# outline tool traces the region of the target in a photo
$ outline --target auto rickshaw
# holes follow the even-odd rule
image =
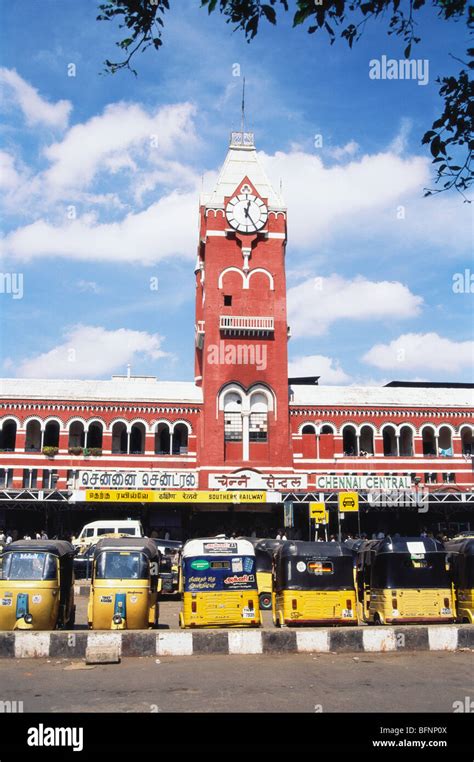
[[[4,550],[2,572],[0,579],[0,630],[53,630],[57,628],[73,628],[75,618],[73,558],[76,551],[69,542],[56,540],[21,540],[10,543]]]
[[[96,544],[94,553],[90,594],[88,606],[88,628],[107,630],[142,629],[157,626],[159,615],[157,596],[159,589],[160,555],[154,542],[146,538],[123,538],[102,539]]]
[[[448,557],[450,564],[455,588],[456,602],[456,617],[459,622],[474,624],[474,537],[461,537],[445,543],[448,551]]]
[[[388,536],[383,539],[367,541],[358,551],[356,576],[358,596],[358,613],[361,620],[370,624],[387,624],[427,622],[440,623],[450,623],[454,621],[454,593],[447,560],[447,553],[443,543],[431,538],[413,537],[392,537]]]
[[[253,627],[260,626],[262,621],[259,606],[255,560],[255,551],[252,543],[247,540],[228,540],[217,538],[205,538],[188,541],[184,546],[181,558],[180,577],[180,588],[183,593],[183,607],[178,619],[181,627]]]
[[[273,566],[273,590],[272,597],[273,621],[276,626],[313,625],[357,625],[356,596],[352,550],[337,542],[321,542],[287,541],[274,553]]]

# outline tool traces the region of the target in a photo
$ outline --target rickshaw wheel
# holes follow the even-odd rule
[[[270,610],[272,607],[272,600],[270,595],[266,593],[262,593],[259,597],[259,603],[260,609],[266,610]]]

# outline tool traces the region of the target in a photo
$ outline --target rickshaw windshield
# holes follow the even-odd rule
[[[449,571],[446,568],[446,554],[441,552],[421,554],[397,553],[383,553],[376,556],[372,572],[372,586],[378,588],[387,588],[391,589],[402,588],[418,588],[422,589],[447,588],[451,586]]]
[[[208,591],[216,591],[255,590],[257,585],[255,571],[255,556],[234,556],[228,555],[210,556],[206,555],[201,557],[187,557],[183,558],[184,588],[185,592]]]
[[[101,552],[97,560],[95,577],[99,579],[147,579],[149,575],[149,564],[145,554],[138,552],[111,550]]]
[[[39,581],[56,579],[57,571],[57,560],[55,556],[46,552],[12,551],[5,554],[3,560],[3,565],[2,578],[8,580],[32,580]]]

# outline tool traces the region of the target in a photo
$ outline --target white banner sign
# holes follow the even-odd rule
[[[324,475],[315,475],[316,485],[316,490],[395,490],[412,489],[411,477],[402,475],[344,475],[322,474]]]
[[[307,474],[265,474],[246,469],[228,474],[211,474],[209,477],[209,489],[239,489],[274,490],[278,491],[287,490],[294,491],[305,490],[307,487]]]
[[[77,489],[95,489],[99,488],[120,489],[152,489],[157,490],[162,489],[171,490],[198,489],[198,475],[196,471],[186,470],[131,470],[81,470],[73,486]]]

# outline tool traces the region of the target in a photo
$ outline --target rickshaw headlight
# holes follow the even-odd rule
[[[25,623],[29,624],[32,623],[33,619],[32,615],[30,613],[26,613],[23,618],[24,618]]]

